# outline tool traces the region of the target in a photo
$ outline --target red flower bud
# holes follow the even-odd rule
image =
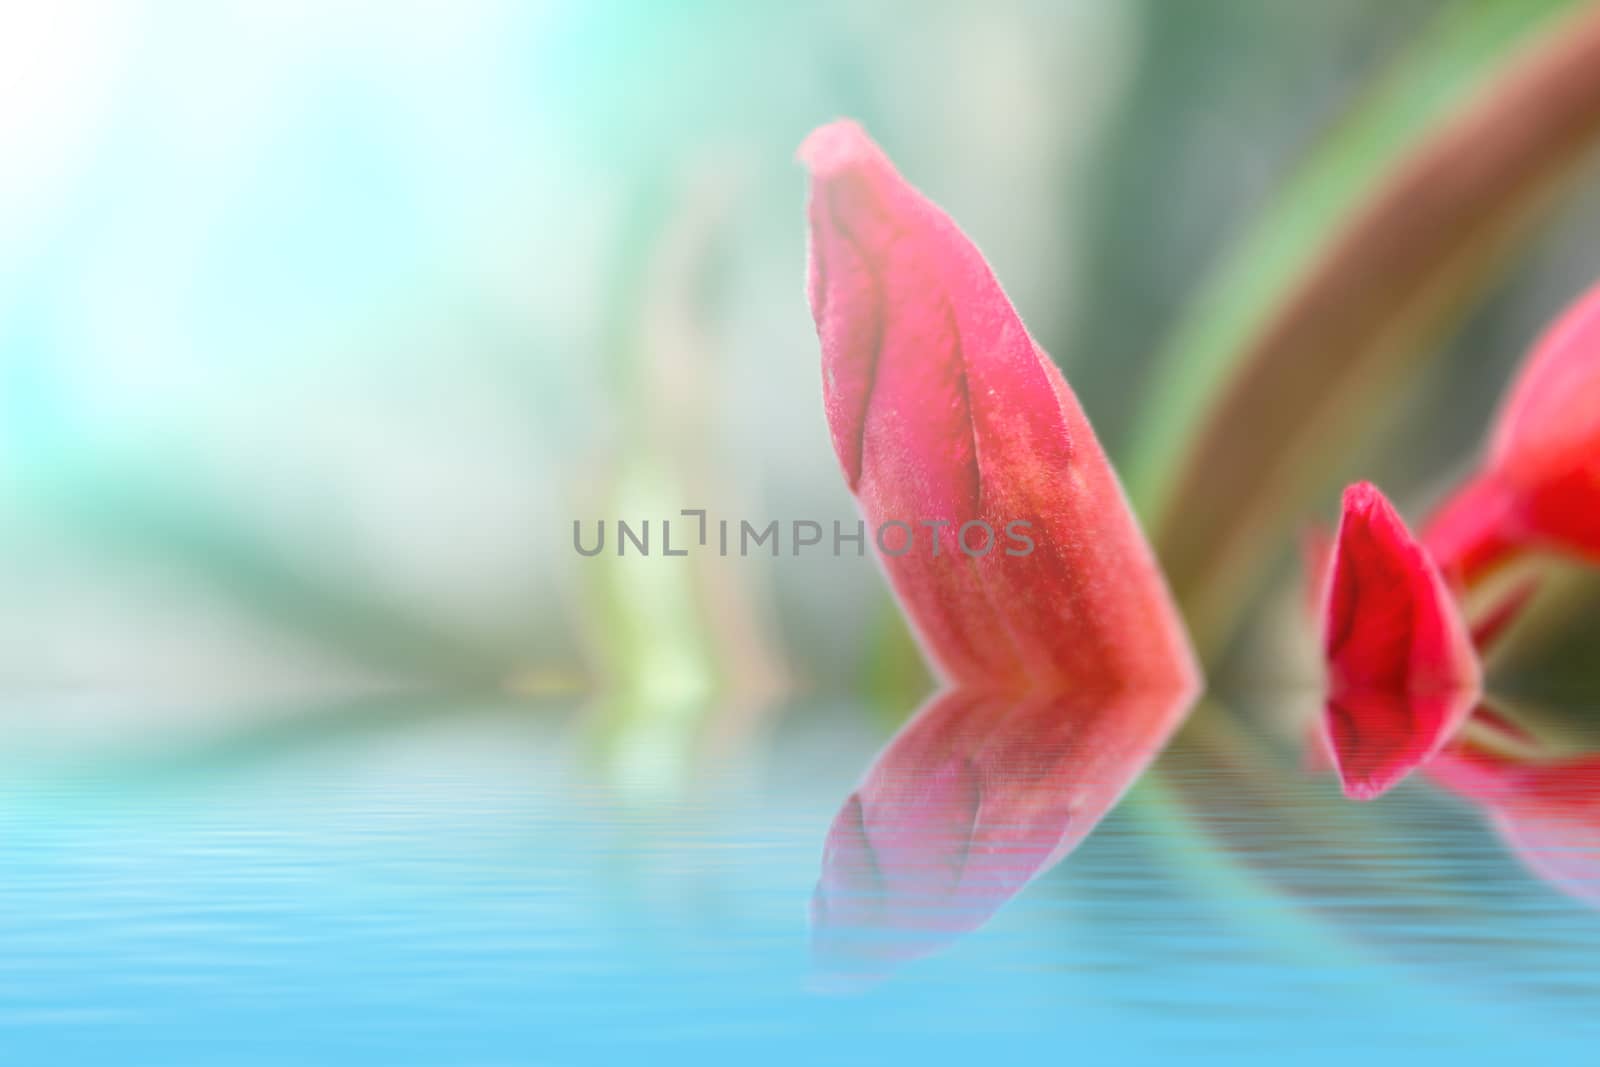
[[[1479,695],[1480,671],[1468,628],[1430,556],[1415,540],[1382,494],[1368,483],[1347,488],[1325,583],[1324,654],[1327,672],[1326,730],[1336,765],[1348,796],[1364,800],[1378,796],[1438,751],[1468,717]]]
[[[838,460],[870,526],[888,531],[880,556],[890,581],[938,672],[948,681],[1016,689],[1062,683],[1101,689],[1137,686],[1188,693],[1199,678],[1190,646],[1157,565],[1085,416],[1058,371],[1035,345],[980,253],[945,214],[904,181],[878,147],[852,122],[836,122],[812,133],[799,152],[812,171],[810,299],[822,349],[825,407]],[[907,533],[888,522],[909,523],[916,540],[898,556]],[[1018,521],[1031,548],[1005,534]]]

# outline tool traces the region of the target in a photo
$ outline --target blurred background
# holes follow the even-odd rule
[[[125,3],[0,5],[0,870],[0,1045],[19,1062],[271,1062],[514,1062],[630,1041],[830,1062],[986,1054],[1015,1037],[1123,1060],[1131,1048],[1338,1063],[1403,1046],[1461,1061],[1492,1047],[1586,1055],[1595,1043],[1596,790],[1486,798],[1411,782],[1377,805],[1353,805],[1302,766],[1298,718],[1320,709],[1298,548],[1352,478],[1376,480],[1414,523],[1471,464],[1505,384],[1542,326],[1600,274],[1600,3],[1583,0],[954,0]],[[660,522],[692,507],[729,520],[855,522],[822,415],[818,349],[805,296],[805,176],[793,153],[809,130],[852,115],[984,251],[1034,335],[1064,370],[1123,477],[1204,655],[1213,693],[1133,792],[1065,862],[950,952],[861,999],[808,995],[808,909],[829,827],[894,726],[923,701],[930,681],[871,557],[660,555]],[[1594,580],[1572,569],[1552,577],[1493,665],[1492,688],[1546,736],[1594,716]],[[649,558],[575,552],[573,522],[653,524]],[[991,782],[1007,812],[1076,782]]]
[[[822,419],[816,342],[804,297],[804,176],[792,154],[808,129],[842,114],[860,119],[910,178],[957,219],[985,252],[1036,337],[1061,365],[1121,470],[1137,482],[1145,440],[1206,397],[1205,377],[1168,372],[1222,297],[1245,251],[1276,238],[1318,249],[1386,174],[1496,82],[1505,66],[1587,6],[1568,2],[1037,0],[794,4],[695,3],[97,4],[8,8],[0,41],[0,575],[0,729],[17,739],[174,736],[311,694],[393,689],[605,693],[605,715],[671,717],[714,698],[758,707],[774,693],[875,692],[901,714],[927,683],[870,557],[584,559],[572,549],[573,520],[666,518],[689,506],[731,517],[854,521]],[[1563,161],[1563,181],[1404,360],[1411,372],[1337,436],[1286,523],[1330,517],[1342,480],[1368,476],[1415,512],[1471,460],[1503,384],[1540,326],[1600,272],[1600,182],[1585,144]],[[1294,590],[1294,536],[1271,538],[1237,611],[1202,638],[1221,674],[1294,675],[1270,639]],[[1277,300],[1288,269],[1257,283],[1261,303]]]

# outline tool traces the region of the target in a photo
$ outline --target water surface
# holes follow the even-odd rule
[[[1418,781],[1360,807],[1270,745],[1184,738],[1066,859],[1000,902],[976,929],[868,975],[842,976],[813,959],[809,912],[830,825],[886,738],[865,709],[829,703],[792,707],[736,754],[639,770],[592,741],[578,707],[380,699],[335,714],[282,717],[187,745],[108,743],[89,756],[12,745],[0,783],[0,1059],[7,1063],[547,1063],[604,1061],[947,1062],[1027,1051],[1055,1059],[1349,1062],[1355,1056],[1470,1062],[1589,1055],[1600,1037],[1600,913],[1513,854],[1476,805]]]

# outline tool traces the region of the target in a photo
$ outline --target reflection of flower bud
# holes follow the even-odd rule
[[[947,680],[991,685],[1068,680],[1075,684],[1192,688],[1198,671],[1166,587],[1115,478],[1078,404],[1053,364],[1037,348],[978,251],[946,215],[904,181],[878,147],[852,122],[838,122],[813,132],[799,152],[812,171],[810,297],[821,345],[826,415],[846,481],[872,525],[900,515],[939,520],[940,552],[879,553],[888,576],[935,666]],[[970,552],[957,540],[964,525],[982,520],[994,532],[1022,516],[1031,522],[1032,552],[979,551],[983,530],[969,526]]]
[[[931,953],[981,925],[1036,877],[1076,847],[1141,772],[1182,718],[1190,699],[1184,692],[1145,691],[1002,694],[953,689],[936,697],[908,723],[880,755],[843,806],[830,829],[812,905],[813,941],[821,963],[831,971],[874,977],[893,963]]]
[[[1485,745],[1452,746],[1428,765],[1428,778],[1479,806],[1514,853],[1538,876],[1576,898],[1600,907],[1600,754],[1561,758],[1533,753],[1518,756]]]
[[[1577,302],[1539,341],[1513,385],[1491,435],[1487,457],[1475,477],[1454,494],[1427,527],[1423,539],[1449,577],[1468,584],[1519,549],[1546,548],[1600,563],[1600,287]]]
[[[1327,671],[1326,730],[1334,759],[1348,795],[1363,799],[1379,795],[1437,752],[1469,715],[1478,697],[1480,674],[1468,629],[1435,565],[1376,487],[1363,483],[1346,489],[1339,529],[1333,543],[1324,593],[1324,652]]]

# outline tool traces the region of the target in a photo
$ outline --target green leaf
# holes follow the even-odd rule
[[[1481,0],[1450,9],[1309,158],[1198,297],[1157,367],[1158,390],[1136,435],[1127,480],[1203,652],[1217,651],[1303,508],[1324,491],[1335,458],[1360,438],[1376,396],[1436,352],[1436,341],[1551,204],[1555,193],[1600,135],[1600,12],[1593,7],[1568,15],[1571,0]]]

